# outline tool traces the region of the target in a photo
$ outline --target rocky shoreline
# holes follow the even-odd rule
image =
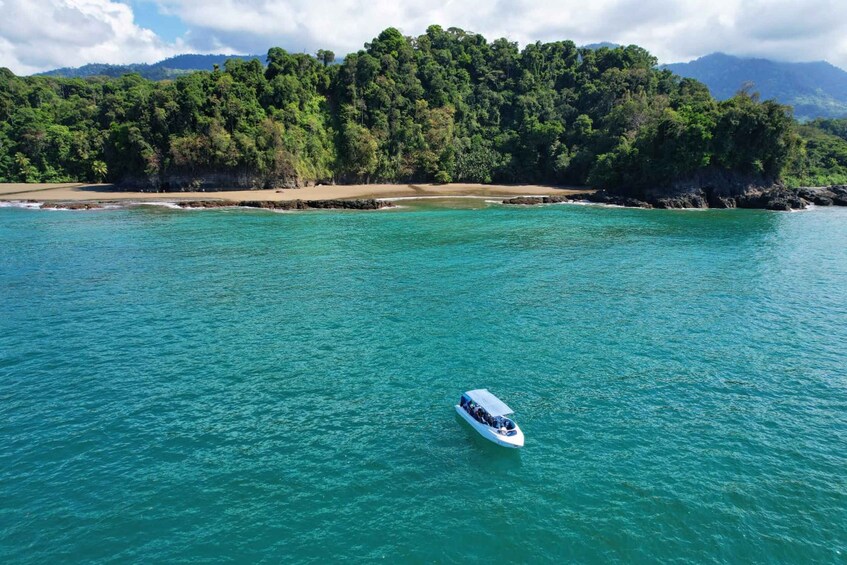
[[[42,209],[63,210],[94,210],[103,209],[108,204],[116,204],[113,202],[42,202],[39,207]],[[28,201],[28,203],[37,204],[37,201]]]
[[[171,203],[178,207],[188,209],[208,209],[238,207],[273,210],[319,210],[323,209],[372,210],[395,207],[393,202],[374,199],[361,199],[299,200],[283,201],[250,200],[240,201],[212,200],[177,201]],[[49,202],[27,201],[32,204],[40,204],[40,209],[63,210],[95,210],[124,205],[144,205],[145,202],[92,201],[80,202]]]
[[[298,200],[273,201],[265,200],[248,200],[235,202],[225,201],[210,201],[206,200],[196,201],[182,201],[174,203],[181,208],[202,208],[241,207],[274,210],[308,210],[331,209],[366,210],[374,210],[396,206],[393,202],[374,199],[362,199],[346,200],[342,199],[322,200]]]
[[[632,197],[601,191],[560,196],[528,197],[517,197],[503,200],[502,203],[508,205],[527,205],[550,204],[579,201],[638,208],[674,209],[737,208],[774,210],[781,211],[802,210],[813,204],[819,206],[847,206],[847,184],[822,188],[805,188],[793,189],[777,186],[762,190],[751,191],[737,196],[720,196],[701,191],[690,192],[683,194],[651,197],[644,200]]]
[[[847,206],[847,184],[822,188],[809,188],[789,189],[779,186],[758,190],[752,190],[740,195],[726,196],[696,191],[673,195],[649,196],[644,199],[602,191],[543,196],[520,196],[502,199],[502,205],[535,205],[571,202],[585,202],[626,207],[652,209],[676,209],[735,208],[758,209],[785,211],[806,209],[809,205],[826,206]],[[285,211],[308,210],[376,210],[395,207],[395,202],[368,197],[367,199],[280,200],[184,200],[169,201],[174,206],[186,209],[209,209],[235,207]],[[62,210],[96,210],[115,207],[144,205],[145,201],[48,201],[27,200],[26,203],[43,209]]]

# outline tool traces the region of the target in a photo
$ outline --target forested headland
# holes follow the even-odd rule
[[[17,77],[7,69],[0,69],[0,182],[110,182],[154,190],[229,187],[261,188],[301,186],[316,183],[423,182],[535,183],[581,185],[634,194],[652,190],[711,183],[766,186],[781,182],[797,186],[847,183],[847,120],[824,120],[800,126],[789,108],[744,92],[718,103],[703,84],[657,68],[657,60],[641,47],[579,48],[571,41],[518,45],[505,39],[489,41],[477,34],[432,25],[423,36],[405,37],[393,27],[385,30],[362,50],[336,62],[333,53],[321,50],[315,56],[271,48],[265,61],[232,59],[212,72],[197,71],[171,80],[151,81],[132,74],[117,78],[62,79],[51,77]]]

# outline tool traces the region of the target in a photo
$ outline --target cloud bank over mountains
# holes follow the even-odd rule
[[[429,24],[459,27],[482,34],[491,40],[503,36],[521,44],[570,38],[579,44],[608,41],[624,44],[636,43],[650,50],[663,62],[688,60],[714,51],[792,61],[823,59],[847,69],[847,1],[835,0],[592,0],[391,0],[0,0],[0,64],[19,74],[95,62],[110,63],[154,62],[178,53],[263,53],[268,47],[278,45],[295,52],[330,48],[340,56],[358,49],[386,27],[395,26],[408,35],[422,34]],[[166,19],[170,28],[175,20],[183,27],[181,34],[163,33]]]

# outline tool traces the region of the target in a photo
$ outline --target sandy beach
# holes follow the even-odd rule
[[[0,201],[13,201],[34,200],[42,202],[160,201],[174,202],[185,200],[216,200],[231,201],[254,200],[279,201],[294,200],[363,199],[373,198],[380,199],[394,198],[475,196],[484,197],[506,197],[528,195],[564,195],[587,191],[576,187],[569,188],[538,185],[508,185],[456,184],[437,185],[429,184],[324,185],[295,189],[244,190],[192,192],[172,192],[162,193],[122,191],[109,184],[96,185],[77,183],[53,184],[16,184],[0,184]]]

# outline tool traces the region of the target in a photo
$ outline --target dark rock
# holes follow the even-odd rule
[[[629,207],[672,209],[697,208],[742,208],[786,211],[804,209],[811,203],[821,206],[847,206],[847,185],[840,185],[823,188],[808,188],[790,189],[779,183],[756,184],[752,178],[714,173],[689,184],[681,183],[666,190],[653,189],[644,194],[644,199],[636,198],[625,193],[615,193],[601,190],[590,193],[572,194],[565,196],[535,197],[517,197],[503,200],[503,204],[522,205],[534,205],[568,201],[585,201]],[[722,180],[728,181],[727,185],[705,185],[705,181],[716,182]]]
[[[41,204],[40,208],[43,209],[70,210],[91,210],[102,209],[103,207],[100,203],[92,202],[46,202]]]
[[[659,208],[750,208],[774,210],[794,210],[806,208],[811,202],[822,206],[837,205],[847,205],[847,186],[834,186],[826,188],[811,188],[789,189],[778,180],[757,175],[749,175],[713,168],[706,168],[688,178],[680,180],[663,187],[654,187],[646,190],[622,189],[615,193],[645,201]],[[599,192],[595,198],[601,197]]]
[[[716,168],[706,168],[685,179],[681,179],[672,183],[668,186],[651,188],[642,192],[643,199],[657,207],[669,209],[684,208],[757,208],[779,210],[802,209],[809,203],[794,191],[788,189],[776,180],[756,175],[748,175]]]
[[[393,202],[373,199],[339,200],[298,200],[274,201],[249,200],[236,202],[219,200],[199,201],[185,201],[177,202],[177,205],[183,208],[200,208],[241,207],[274,210],[294,210],[327,209],[374,210],[396,206]]]
[[[511,205],[538,205],[544,203],[543,198],[539,197],[514,197],[516,198],[505,199],[501,202],[504,204]]]
[[[654,204],[656,208],[665,209],[705,208],[709,208],[709,203],[703,195],[699,194],[691,194],[683,196],[657,199]]]
[[[590,202],[629,207],[648,208],[654,208],[653,204],[642,200],[627,196],[610,193],[603,190],[592,193],[588,193],[584,195],[578,195],[586,197],[584,199]]]
[[[835,193],[828,189],[824,188],[810,188],[805,187],[797,189],[797,195],[806,200],[820,206],[831,206],[835,203],[833,199],[837,197]]]
[[[717,197],[710,203],[710,207],[716,208],[727,209],[732,209],[737,207],[737,200],[733,197]]]
[[[375,210],[395,206],[394,202],[374,199],[366,199],[344,200],[336,199],[334,200],[309,200],[305,201],[306,207],[314,209],[342,209],[365,210]]]
[[[551,204],[555,204],[587,199],[585,198],[590,195],[586,192],[585,194],[559,195],[555,195],[538,197],[522,196],[506,199],[502,201],[503,204],[512,205],[528,205]]]
[[[204,200],[200,201],[181,201],[174,203],[181,208],[214,208],[235,206],[237,204],[229,201],[211,200]]]
[[[737,204],[739,208],[765,209],[769,210],[786,211],[804,209],[808,206],[808,201],[799,196],[798,192],[782,187],[777,187],[772,189],[759,192],[752,192],[737,198]]]
[[[303,202],[299,200],[294,201],[242,201],[235,203],[236,206],[243,207],[265,209],[281,209],[285,210],[290,209],[296,209],[296,204]]]
[[[833,186],[829,187],[829,191],[834,195],[831,197],[834,205],[843,206],[847,206],[847,185],[841,185],[839,186]]]

